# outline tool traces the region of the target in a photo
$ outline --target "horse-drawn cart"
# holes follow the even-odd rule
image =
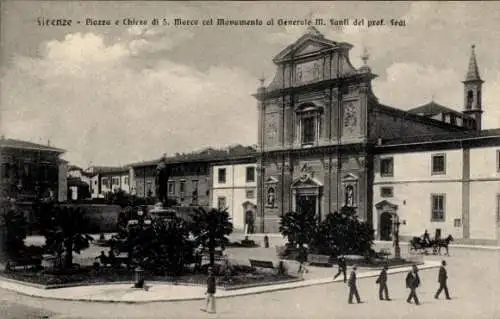
[[[410,240],[409,245],[409,253],[422,253],[427,255],[429,253],[428,250],[432,250],[432,255],[437,255],[437,254],[441,255],[441,248],[446,248],[446,255],[449,255],[449,245],[452,240],[453,242],[453,237],[449,234],[445,239],[437,238],[433,240],[426,240],[420,237],[414,237]]]

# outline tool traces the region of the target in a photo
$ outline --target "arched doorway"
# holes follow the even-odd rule
[[[390,241],[392,240],[391,236],[392,232],[392,214],[387,212],[383,212],[380,216],[380,223],[379,227],[380,231],[380,240],[385,241]]]

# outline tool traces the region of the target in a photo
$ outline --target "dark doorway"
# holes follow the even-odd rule
[[[381,214],[380,219],[380,240],[385,241],[391,241],[392,225],[392,216],[389,212],[385,212]]]
[[[298,195],[296,198],[296,209],[298,213],[305,213],[309,214],[316,215],[316,200],[317,200],[316,196],[312,195]]]

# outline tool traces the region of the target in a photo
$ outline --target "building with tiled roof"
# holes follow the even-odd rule
[[[395,221],[403,222],[398,232],[405,238],[421,235],[425,229],[442,237],[450,235],[462,242],[500,244],[500,138],[498,130],[482,130],[482,85],[474,45],[471,52],[463,84],[457,83],[457,89],[464,89],[464,105],[456,109],[444,106],[434,101],[405,111],[397,107],[381,104],[372,89],[372,83],[377,77],[368,65],[369,54],[365,51],[362,56],[363,65],[356,69],[349,60],[350,44],[328,40],[313,27],[309,27],[306,33],[272,59],[276,66],[275,76],[267,86],[262,82],[254,95],[258,106],[257,198],[256,225],[260,232],[278,232],[280,217],[290,211],[314,214],[321,218],[346,206],[354,208],[360,218],[372,224],[375,230],[376,239],[390,240],[395,232]]]
[[[3,199],[12,198],[22,202],[31,202],[37,198],[50,197],[64,202],[67,198],[66,177],[67,163],[59,157],[66,151],[62,149],[54,147],[49,144],[45,145],[22,140],[6,138],[2,136],[0,139],[0,197]]]

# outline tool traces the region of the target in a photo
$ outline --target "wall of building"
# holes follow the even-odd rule
[[[499,234],[500,224],[497,215],[500,209],[498,199],[500,195],[500,181],[499,156],[500,146],[490,146],[486,147],[470,148],[470,238],[473,242],[482,239],[493,240],[500,244],[500,239]]]
[[[257,196],[257,178],[256,163],[245,163],[243,164],[238,164],[216,165],[212,167],[212,192],[213,194],[211,203],[212,207],[218,207],[219,199],[221,197],[225,198],[227,208],[232,220],[233,226],[236,230],[240,231],[244,230],[245,224],[245,213],[244,204],[248,202],[255,205]],[[246,171],[248,166],[254,168],[254,177],[253,181],[247,181]],[[226,173],[226,183],[219,183],[219,169],[225,169]]]
[[[172,193],[170,189],[167,188],[168,192],[168,197],[171,199],[175,199],[179,205],[184,206],[202,206],[206,207],[210,206],[210,194],[211,180],[209,176],[205,175],[186,175],[182,176],[171,176],[169,179],[169,183],[174,185],[174,190]],[[193,196],[194,188],[196,184],[194,181],[197,181],[197,196]],[[184,192],[181,192],[181,185],[182,181],[184,184]]]
[[[400,235],[404,237],[420,236],[426,228],[432,237],[437,228],[441,229],[442,237],[450,234],[455,238],[463,238],[462,219],[462,194],[463,158],[462,149],[456,150],[434,151],[387,154],[375,156],[373,215],[373,224],[376,231],[376,239],[380,234],[380,228],[379,213],[375,206],[379,202],[386,200],[398,206],[397,212],[401,220],[407,223],[400,228]],[[432,194],[441,194],[445,196],[445,221],[431,221],[432,209],[431,202]],[[446,159],[445,174],[432,174],[432,155],[444,154]],[[380,167],[380,159],[393,157],[393,176],[381,176]],[[382,197],[381,187],[393,187],[393,197]]]
[[[58,192],[60,180],[59,171],[59,157],[57,153],[53,152],[10,148],[2,148],[0,151],[0,187],[2,191],[0,196],[17,198],[22,201],[30,201],[35,199],[38,194],[46,195],[50,190],[56,199],[58,196]]]

